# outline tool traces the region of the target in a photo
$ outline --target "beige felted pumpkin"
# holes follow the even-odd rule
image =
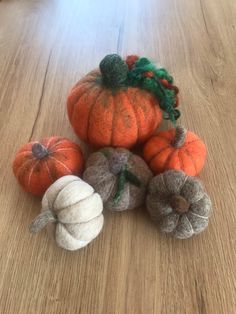
[[[142,158],[123,148],[105,148],[90,155],[87,161],[83,177],[84,180],[94,187],[95,191],[101,195],[104,203],[104,207],[113,211],[120,211],[129,209],[133,209],[142,205],[145,198],[146,187],[152,175],[150,170]]]
[[[102,229],[104,219],[102,214],[103,204],[100,195],[94,192],[94,190],[90,185],[79,178],[79,177],[69,175],[60,178],[51,185],[46,191],[42,200],[42,213],[37,217],[35,219],[30,226],[30,231],[35,234],[48,224],[48,231],[52,233],[58,246],[68,250],[76,250],[85,246],[98,236],[98,235]]]
[[[183,239],[188,238],[201,232],[207,227],[212,205],[209,197],[205,192],[201,183],[200,180],[195,177],[188,176],[182,171],[170,170],[154,177],[150,182],[148,189],[148,193],[146,201],[147,208],[153,220],[157,221],[162,232],[173,234],[176,238]]]

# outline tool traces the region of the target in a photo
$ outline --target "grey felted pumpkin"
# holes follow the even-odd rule
[[[146,188],[148,183],[152,176],[151,172],[144,160],[140,157],[123,148],[105,148],[90,155],[86,163],[83,179],[93,187],[101,196],[104,203],[104,207],[113,211],[120,211],[129,209],[133,209],[140,206],[144,203]]]
[[[188,238],[203,231],[208,226],[208,219],[211,213],[211,200],[204,190],[200,180],[195,177],[188,176],[182,171],[170,170],[154,177],[150,182],[148,189],[148,194],[146,200],[147,209],[153,220],[157,221],[162,232],[173,234],[176,238],[183,239]]]

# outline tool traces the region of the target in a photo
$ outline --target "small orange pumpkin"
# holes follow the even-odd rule
[[[184,171],[187,175],[196,176],[202,169],[204,165],[206,156],[206,147],[202,140],[198,136],[192,132],[188,131],[181,126],[177,126],[176,129],[171,129],[167,131],[160,132],[156,135],[150,138],[144,147],[143,152],[144,158],[149,165],[152,171],[156,174],[163,172],[170,169],[180,170]]]
[[[125,81],[127,78],[128,65],[116,54],[107,56],[100,62],[100,70],[94,70],[88,74],[73,87],[69,94],[67,102],[67,108],[69,119],[76,134],[84,141],[98,147],[110,146],[115,147],[123,147],[128,148],[133,146],[137,143],[146,141],[153,133],[162,120],[162,115],[157,98],[151,93],[145,90],[135,87],[125,86]]]
[[[66,138],[56,136],[43,139],[44,140],[30,142],[24,145],[17,153],[13,165],[13,171],[20,184],[24,190],[38,196],[44,195],[43,194],[51,184],[59,178],[66,175],[73,174],[77,175],[80,174],[83,166],[83,156],[80,147]]]

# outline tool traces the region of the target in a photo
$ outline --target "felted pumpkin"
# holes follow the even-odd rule
[[[71,174],[80,174],[83,167],[83,156],[80,147],[66,138],[56,136],[43,139],[44,140],[30,142],[24,145],[17,153],[13,165],[13,171],[18,181],[24,190],[38,196],[43,195],[46,190],[54,181],[63,176]]]
[[[142,205],[145,198],[146,187],[152,175],[152,174],[148,167],[142,158],[123,148],[105,148],[90,155],[86,163],[83,179],[95,188],[94,189],[102,196],[104,204],[104,208],[114,211],[121,211],[129,209],[133,209]]]
[[[147,209],[153,220],[158,222],[160,230],[163,232],[172,234],[175,238],[183,239],[188,238],[201,232],[207,227],[212,205],[209,197],[204,190],[200,180],[195,177],[187,176],[183,171],[169,170],[156,176],[151,180],[148,188],[148,192],[146,200]]]
[[[167,131],[160,132],[156,135],[150,138],[145,145],[143,151],[143,155],[145,160],[148,164],[152,171],[157,174],[169,169],[182,170],[187,174],[191,176],[195,176],[199,174],[203,167],[205,163],[206,153],[206,147],[204,143],[197,135],[192,132],[188,131],[181,126],[177,126],[176,129],[174,128]]]
[[[122,58],[116,54],[108,55],[101,61],[100,68],[89,73],[74,86],[70,92],[68,97],[67,104],[68,117],[75,132],[80,139],[93,145],[99,147],[103,147],[108,146],[129,148],[138,143],[146,141],[153,133],[162,120],[162,114],[159,105],[159,101],[163,108],[167,107],[172,109],[176,101],[175,94],[177,92],[163,86],[155,75],[168,78],[171,83],[173,79],[162,69],[159,71],[153,67],[153,77],[148,77],[144,62],[148,63],[149,69],[151,64],[146,58],[141,58],[137,61],[135,69],[129,70],[128,66]]]
[[[42,212],[31,224],[29,229],[31,233],[37,233],[47,225],[48,231],[55,239],[58,246],[68,250],[76,250],[85,246],[98,236],[102,229],[104,220],[102,212],[103,208],[103,204],[100,195],[94,192],[93,188],[78,177],[70,175],[60,178],[51,185],[45,193],[42,202]]]

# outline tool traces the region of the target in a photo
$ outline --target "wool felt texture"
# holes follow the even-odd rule
[[[204,190],[201,181],[195,177],[187,176],[183,171],[169,170],[161,174],[156,176],[150,181],[146,202],[147,209],[153,220],[157,222],[159,227],[162,232],[171,234],[175,237],[181,239],[185,239],[198,234],[206,228],[208,224],[209,217],[212,211],[212,205],[209,197]]]
[[[152,174],[148,167],[142,158],[123,148],[105,148],[90,155],[86,163],[83,179],[94,187],[95,191],[101,195],[104,203],[104,208],[114,211],[121,211],[129,209],[133,209],[140,206],[144,203],[147,184],[152,176]]]
[[[49,233],[53,235],[58,246],[68,250],[77,250],[87,245],[98,236],[102,229],[104,220],[102,212],[103,208],[102,200],[99,194],[95,193],[93,188],[78,177],[69,175],[59,179],[50,186],[46,192],[42,200],[42,212],[31,224],[29,228],[31,233],[37,233],[47,225]]]
[[[128,67],[124,60],[120,57],[116,55],[109,55],[100,62],[100,69],[92,71],[88,74],[73,87],[68,96],[67,103],[67,111],[70,122],[75,132],[80,139],[97,147],[109,147],[107,146],[130,148],[136,144],[145,142],[154,132],[162,120],[162,113],[159,106],[159,100],[154,94],[138,86],[130,86],[127,84],[128,72]]]
[[[206,147],[204,143],[197,135],[192,132],[188,131],[182,126],[177,126],[177,127],[166,131],[160,132],[156,135],[150,138],[145,145],[143,149],[143,155],[145,160],[148,164],[152,171],[156,174],[162,173],[163,171],[171,169],[180,170],[191,176],[195,176],[199,174],[203,167],[205,163],[206,155]]]
[[[65,138],[56,136],[43,139],[44,140],[30,142],[21,147],[17,153],[13,163],[13,172],[19,183],[23,188],[26,191],[38,196],[42,196],[49,186],[59,178],[66,175],[73,174],[79,175],[83,169],[84,159],[80,146]]]
[[[140,58],[136,56],[127,56],[126,62],[129,68],[127,81],[127,85],[132,86],[139,87],[148,91],[155,95],[159,101],[160,107],[165,112],[164,119],[170,119],[175,126],[177,120],[180,116],[180,111],[176,108],[178,105],[178,97],[177,95],[179,91],[177,87],[173,85],[173,77],[163,68],[158,69],[151,61],[146,58]]]

